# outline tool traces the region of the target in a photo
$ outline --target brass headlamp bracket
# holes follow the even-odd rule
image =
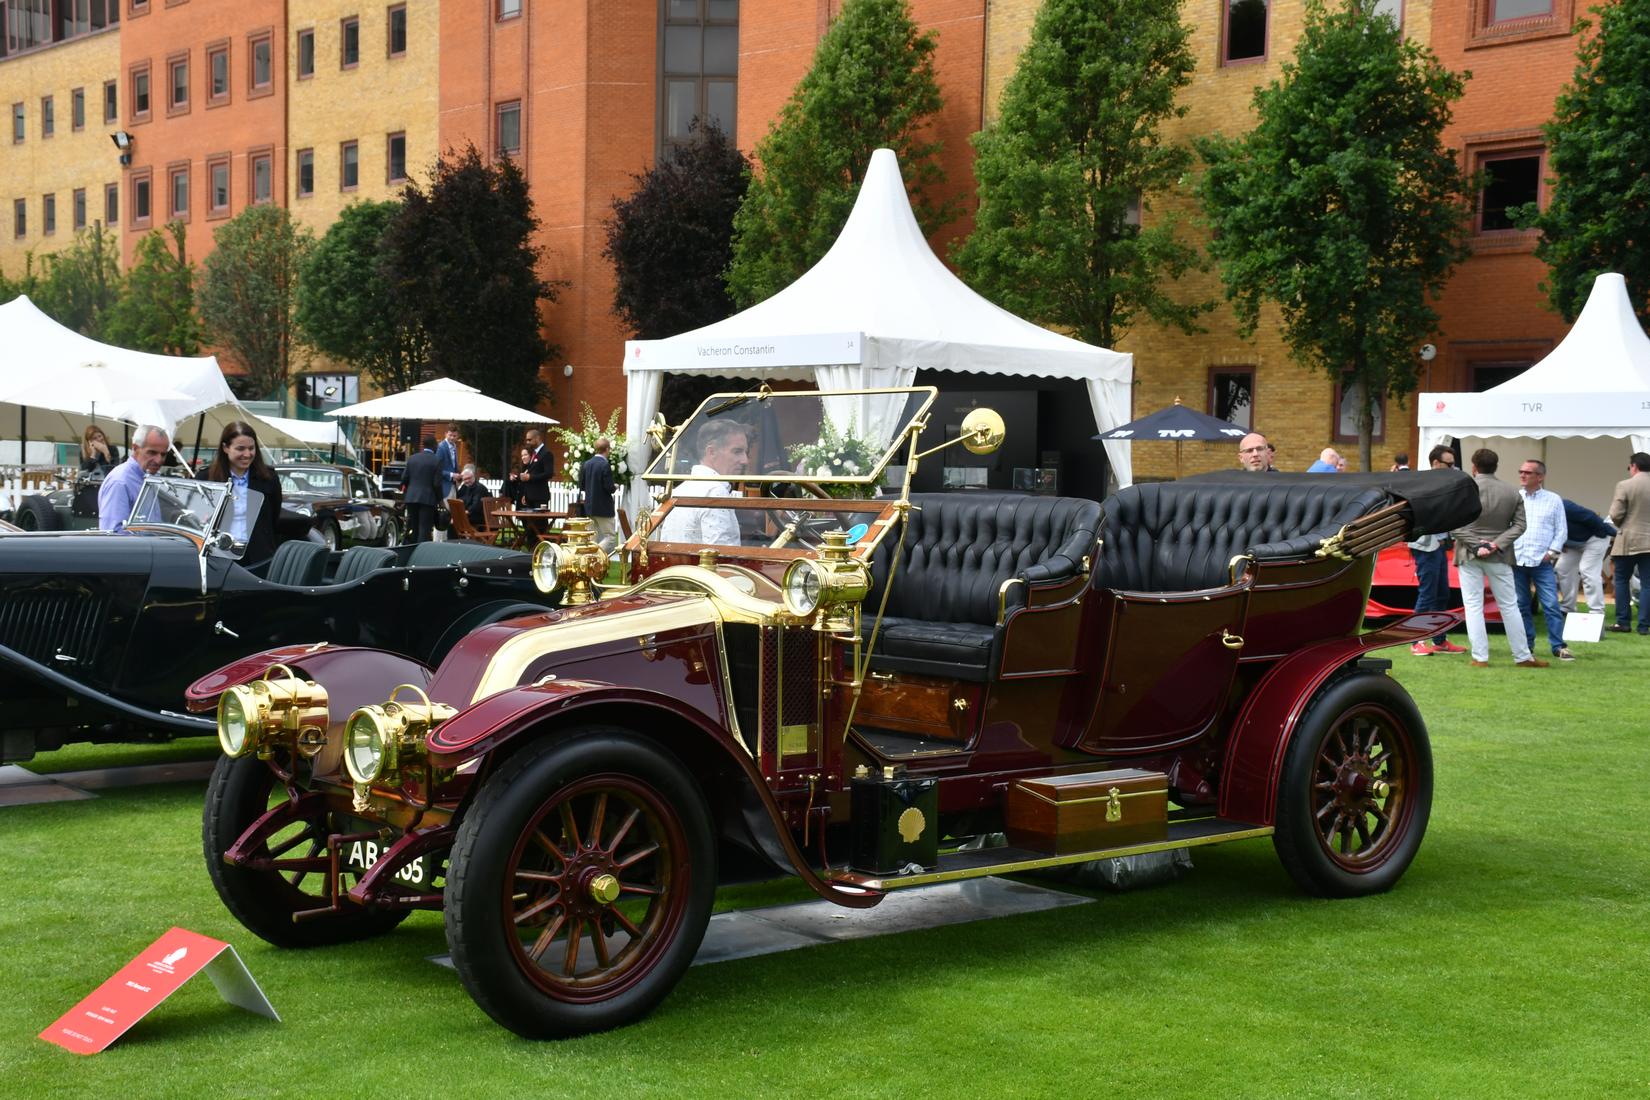
[[[396,686],[385,704],[372,704],[360,708],[351,715],[346,730],[363,717],[373,724],[379,743],[380,763],[377,774],[368,782],[355,781],[355,804],[364,809],[370,788],[399,786],[403,764],[421,761],[425,752],[425,740],[432,729],[457,714],[455,707],[431,701],[425,691],[416,685],[408,683]],[[403,690],[414,692],[419,698],[418,702],[399,702],[396,697]]]
[[[259,759],[269,760],[277,747],[287,745],[307,757],[314,757],[325,746],[329,715],[327,690],[316,682],[302,678],[289,665],[273,663],[258,680],[232,687],[220,698],[218,717],[220,742],[228,754],[230,749],[223,736],[225,704],[232,699],[239,704],[247,732],[241,751],[229,755],[244,755],[255,752]],[[272,675],[278,671],[286,674],[277,678]]]
[[[559,557],[558,572],[565,591],[564,605],[576,605],[592,602],[596,597],[596,585],[606,574],[609,563],[608,557],[596,540],[593,520],[587,517],[575,517],[565,521],[563,527],[564,543],[556,549]]]

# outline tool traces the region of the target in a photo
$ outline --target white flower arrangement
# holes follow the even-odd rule
[[[627,445],[625,436],[617,431],[622,411],[614,408],[605,426],[599,424],[588,402],[581,402],[580,428],[576,430],[558,427],[551,429],[554,437],[564,448],[565,459],[561,466],[561,481],[575,488],[579,486],[579,473],[583,462],[595,454],[595,445],[598,439],[605,436],[611,442],[608,457],[615,486],[622,488],[630,483],[632,476],[627,459]]]
[[[839,430],[827,416],[821,424],[820,438],[817,442],[796,444],[789,448],[789,454],[798,471],[825,482],[829,479],[860,476],[873,468],[880,453],[855,433],[855,426],[852,420],[846,430]],[[838,498],[859,498],[873,496],[881,483],[880,477],[875,484],[822,484],[823,488],[832,496]]]

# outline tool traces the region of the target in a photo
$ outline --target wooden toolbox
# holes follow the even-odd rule
[[[1004,828],[1009,842],[1019,848],[1059,855],[1146,843],[1166,839],[1167,785],[1165,774],[1130,768],[1017,781],[1008,791]]]

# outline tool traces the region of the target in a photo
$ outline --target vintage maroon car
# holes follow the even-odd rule
[[[223,748],[204,815],[205,858],[223,901],[250,930],[279,945],[320,945],[384,932],[414,908],[443,909],[452,957],[468,992],[496,1021],[525,1036],[559,1036],[623,1024],[650,1010],[678,981],[704,935],[720,870],[764,860],[842,906],[873,907],[892,889],[1269,835],[1300,888],[1325,897],[1369,894],[1393,886],[1417,852],[1429,817],[1433,767],[1422,715],[1374,652],[1431,635],[1459,620],[1448,613],[1415,615],[1370,634],[1361,630],[1375,552],[1412,532],[1459,525],[1477,514],[1472,482],[1459,473],[1327,478],[1250,476],[1131,487],[1104,501],[965,493],[910,495],[916,464],[948,444],[919,448],[935,392],[915,388],[847,394],[753,392],[712,396],[674,436],[646,475],[675,489],[624,548],[633,584],[597,590],[607,559],[581,532],[535,555],[540,586],[565,591],[563,608],[487,626],[467,636],[435,669],[374,649],[293,646],[236,662],[193,685],[191,706],[216,709]],[[949,441],[983,454],[1001,443],[1002,420],[976,409]],[[844,499],[873,489],[897,459],[903,486],[891,495]],[[730,495],[724,476],[764,495]]]

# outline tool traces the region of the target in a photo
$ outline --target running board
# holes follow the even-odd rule
[[[1268,836],[1275,832],[1272,826],[1256,826],[1213,818],[1205,818],[1192,821],[1170,823],[1166,840],[1091,851],[1052,855],[1014,847],[998,847],[943,853],[935,870],[887,877],[844,869],[831,870],[825,877],[831,883],[868,890],[886,891],[979,877],[1036,870],[1086,862],[1098,859],[1130,856],[1162,851],[1196,847]]]

